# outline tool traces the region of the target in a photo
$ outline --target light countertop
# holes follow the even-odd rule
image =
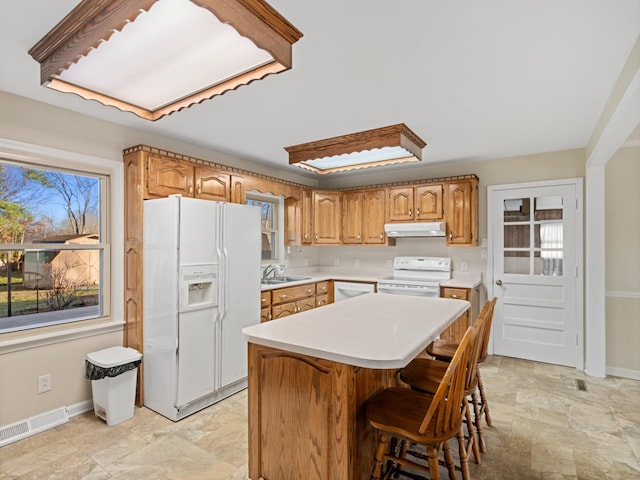
[[[481,284],[482,277],[480,272],[463,272],[453,271],[451,279],[441,283],[441,287],[466,288],[471,289],[475,288]]]
[[[244,328],[243,332],[248,338],[249,342],[301,354],[366,368],[392,369],[404,367],[414,358],[442,331],[469,307],[469,303],[461,300],[377,293],[369,293],[343,301],[264,323]]]

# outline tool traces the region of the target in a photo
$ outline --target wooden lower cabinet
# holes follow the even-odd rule
[[[293,479],[318,480],[365,480],[370,478],[376,441],[375,432],[366,421],[364,405],[368,398],[384,388],[397,385],[396,369],[391,370],[362,368],[249,343],[249,378],[248,382],[249,420],[249,478],[254,479],[274,480]]]
[[[262,309],[261,322],[281,318],[325,305],[333,302],[333,294],[332,281],[326,281],[276,289],[269,291],[263,291],[261,295]],[[265,307],[267,295],[269,308]]]
[[[271,320],[271,291],[261,291],[261,323]]]
[[[446,329],[440,334],[440,338],[446,340],[460,341],[467,329],[475,320],[479,312],[479,288],[472,289],[466,288],[441,287],[440,297],[445,298],[459,299],[469,301],[472,306],[467,310]]]

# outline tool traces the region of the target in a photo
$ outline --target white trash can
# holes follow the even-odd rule
[[[95,415],[105,420],[109,426],[117,424],[134,417],[137,366],[141,363],[142,354],[132,348],[117,346],[87,354],[86,365],[86,377],[91,379],[94,410]]]

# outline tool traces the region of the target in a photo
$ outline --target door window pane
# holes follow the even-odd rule
[[[514,222],[529,221],[530,217],[530,198],[515,198],[513,199],[508,199],[504,200],[503,208],[504,216],[504,223]]]
[[[534,200],[535,205],[534,218],[536,220],[562,220],[563,216],[562,212],[563,204],[562,196],[545,196],[543,197],[536,197]]]
[[[530,262],[530,252],[526,251],[504,251],[504,273],[509,274],[518,274],[529,275],[531,271]]]
[[[504,225],[504,248],[530,248],[530,225],[526,224],[527,225]]]

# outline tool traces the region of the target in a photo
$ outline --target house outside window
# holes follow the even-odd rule
[[[109,269],[110,247],[106,223],[109,176],[88,171],[63,170],[46,164],[21,163],[0,158],[0,333],[9,332],[103,317],[110,312],[108,297]]]

